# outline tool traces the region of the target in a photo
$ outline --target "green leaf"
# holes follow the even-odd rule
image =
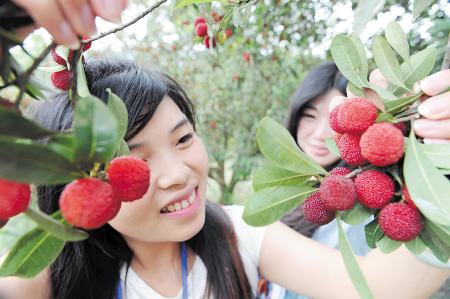
[[[450,226],[450,193],[447,191],[450,190],[450,183],[447,178],[440,173],[423,152],[421,146],[416,140],[413,130],[411,130],[408,146],[406,150],[404,166],[404,175],[409,194],[412,200],[420,210],[423,215],[437,223],[446,226]]]
[[[339,213],[339,211],[336,215],[339,232],[339,247],[348,273],[351,279],[361,298],[374,298],[362,272],[357,261],[347,237],[343,229]]]
[[[369,82],[367,87],[376,91],[384,103],[390,101],[398,99],[398,97],[397,97],[385,89],[381,87],[371,83],[370,84]]]
[[[46,72],[52,73],[54,72],[58,72],[63,70],[67,68],[66,66],[60,65],[58,64],[57,66],[47,67],[38,67],[38,71],[39,70]]]
[[[380,249],[384,254],[388,254],[398,249],[403,243],[403,242],[396,241],[389,238],[385,235],[377,242],[377,244]]]
[[[282,168],[301,174],[327,174],[326,170],[321,167],[318,163],[300,150],[290,133],[281,125],[274,120],[268,117],[264,117],[260,122],[257,131],[257,141],[260,150],[267,159],[271,162]]]
[[[393,114],[398,112],[409,106],[418,100],[423,94],[424,93],[420,93],[418,94],[409,96],[395,100],[390,101],[385,103],[386,112],[389,113]]]
[[[32,219],[39,227],[51,233],[52,236],[61,240],[66,241],[80,241],[88,238],[88,234],[84,231],[75,229],[68,225],[62,224],[62,222],[56,220],[50,216],[44,213],[37,210],[30,206],[25,213],[28,217]]]
[[[0,135],[12,136],[13,137],[28,139],[37,139],[56,134],[59,132],[55,131],[51,131],[44,128],[40,126],[34,122],[26,118],[20,114],[14,109],[8,109],[0,106]]]
[[[93,96],[80,99],[77,103],[75,108],[74,117],[75,154],[74,160],[89,170],[95,162],[108,162],[115,156],[119,139],[117,132],[117,122],[115,116],[101,100]]]
[[[402,77],[402,74],[399,63],[394,52],[387,41],[382,37],[378,35],[374,37],[372,44],[373,55],[377,65],[382,73],[390,83],[400,86],[406,89],[406,87]]]
[[[233,17],[232,15],[233,21],[233,23],[235,27],[238,27],[243,24],[243,20],[241,15],[240,10],[237,6],[235,6],[233,12]]]
[[[360,38],[354,33],[353,32],[350,36],[350,38],[353,42],[355,45],[360,57],[362,67],[361,68],[364,76],[367,78],[368,74],[368,62],[367,57],[366,50]]]
[[[450,144],[421,144],[421,145],[423,152],[433,164],[435,166],[441,168],[450,168]]]
[[[122,139],[125,137],[127,131],[128,121],[128,112],[126,107],[123,101],[108,88],[107,91],[109,96],[108,103],[108,107],[110,110],[114,115],[117,121],[118,129],[117,128],[119,138]]]
[[[360,0],[358,3],[355,13],[354,21],[353,26],[353,32],[358,35],[362,32],[366,25],[375,15],[379,9],[382,2],[381,0],[364,1]]]
[[[410,60],[409,45],[406,36],[401,27],[396,21],[392,21],[387,25],[385,33],[386,38],[390,45],[403,59],[407,64],[410,64]]]
[[[341,217],[344,222],[351,225],[355,225],[363,222],[370,218],[376,211],[376,210],[368,208],[364,206],[358,202],[356,202],[351,209],[343,211],[341,211]]]
[[[126,155],[130,155],[130,151],[128,146],[125,140],[123,139],[121,139],[116,156],[117,157]]]
[[[309,196],[318,190],[317,188],[290,186],[279,186],[277,187],[269,187],[258,191],[249,198],[245,206],[243,216],[243,220],[248,224],[252,226],[265,226],[275,222],[292,209],[302,203]]]
[[[375,121],[377,123],[385,122],[392,123],[397,123],[397,122],[392,115],[393,114],[387,113],[379,113]]]
[[[359,88],[365,87],[369,87],[368,84],[367,77],[363,71],[363,64],[361,61],[358,50],[352,40],[348,37],[344,35],[340,34],[333,38],[330,48],[331,53],[334,60],[337,66],[343,75],[352,83]]]
[[[49,149],[39,144],[26,144],[16,143],[14,139],[7,137],[0,136],[0,177],[18,182],[42,184],[53,184],[66,183],[83,176],[77,166],[69,161],[64,157]]]
[[[177,5],[176,6],[173,10],[174,11],[182,7],[196,3],[207,3],[212,2],[217,0],[183,0]]]
[[[68,57],[70,53],[70,47],[66,45],[57,45],[59,46],[55,47],[55,52],[62,58],[66,61],[69,66],[70,66],[70,61],[68,61]]]
[[[431,3],[435,2],[435,0],[415,0],[414,3],[413,9],[413,13],[414,19],[418,17]]]
[[[406,86],[408,89],[405,89],[395,85],[391,84],[389,85],[388,90],[397,96],[403,95],[413,88],[414,84],[419,80],[424,79],[431,71],[435,63],[437,53],[436,48],[430,47],[411,56],[410,63],[411,61],[411,65],[404,63],[400,66],[402,74],[402,76]]]
[[[41,89],[35,85],[29,80],[26,84],[26,93],[32,97],[36,99],[42,99],[46,101],[51,102],[51,101],[47,96],[45,93],[43,93]]]
[[[349,81],[347,85],[347,87],[350,91],[351,92],[356,96],[360,97],[365,98],[365,94],[363,93],[362,89],[356,86],[352,83]]]
[[[377,243],[381,238],[384,234],[380,227],[378,223],[378,219],[377,218],[365,226],[365,231],[366,239],[368,246],[374,249],[378,246],[376,246]]]
[[[246,5],[246,7],[242,17],[243,23],[243,25],[247,24],[250,17],[251,16],[252,6],[255,1],[256,0],[250,0]]]
[[[227,26],[233,14],[234,9],[232,9],[228,11],[222,19],[220,24],[219,27],[219,31],[225,29]]]
[[[51,233],[42,229],[37,227],[24,235],[17,241],[5,260],[0,269],[0,277],[13,276],[24,278],[30,278],[34,277],[50,265],[58,256],[66,242],[52,236]],[[64,223],[64,220],[59,211],[51,216],[60,223]]]
[[[253,187],[254,191],[258,191],[265,188],[269,187],[282,186],[301,186],[310,179],[311,175],[299,174],[279,167],[273,164],[269,164],[260,168],[256,173],[253,179]]]
[[[77,93],[80,97],[85,98],[86,98],[90,96],[90,92],[88,86],[83,63],[83,55],[81,55],[79,60],[77,64]]]
[[[73,135],[55,135],[50,139],[47,145],[48,148],[56,152],[67,159],[69,161],[73,162],[74,154],[74,145],[75,141]]]
[[[429,227],[429,223],[424,223],[423,229],[422,230],[420,234],[423,239],[432,252],[441,262],[446,263],[447,263],[450,257],[450,245],[444,243],[442,239]]]
[[[435,236],[439,238],[442,242],[449,246],[450,246],[450,228],[449,226],[445,226],[435,223],[431,220],[423,217],[423,221],[427,228],[433,232]]]
[[[340,150],[338,148],[335,140],[331,138],[325,138],[325,143],[328,150],[335,155],[339,157],[340,157]]]
[[[427,246],[422,239],[420,235],[418,236],[412,240],[404,243],[407,249],[412,253],[416,255],[418,255],[422,253],[427,247]]]

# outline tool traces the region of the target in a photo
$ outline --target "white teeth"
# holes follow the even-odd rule
[[[174,205],[169,205],[169,206],[162,209],[161,212],[163,213],[167,213],[175,211],[178,211],[186,208],[195,201],[196,193],[195,189],[192,194],[190,196],[188,200],[184,200],[179,203],[175,203]]]

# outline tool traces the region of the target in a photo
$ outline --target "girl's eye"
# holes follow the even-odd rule
[[[314,118],[316,117],[310,114],[302,114],[301,117],[305,117]]]
[[[184,136],[178,141],[178,145],[179,144],[187,143],[192,137],[192,135],[190,134],[188,134]]]

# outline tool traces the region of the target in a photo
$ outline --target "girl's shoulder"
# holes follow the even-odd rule
[[[0,299],[15,299],[19,298],[24,299],[52,299],[51,292],[50,281],[49,268],[47,268],[35,277],[30,279],[25,279],[17,277],[0,277]],[[3,263],[7,256],[2,256],[4,257],[0,257],[0,268]]]

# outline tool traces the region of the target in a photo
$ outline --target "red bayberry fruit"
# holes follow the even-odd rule
[[[204,17],[198,17],[194,22],[194,27],[195,27],[200,23],[205,23],[205,21]]]
[[[226,28],[225,33],[227,36],[228,37],[229,37],[233,34],[232,33],[231,29],[227,29]]]
[[[250,59],[250,54],[245,52],[243,54],[244,61],[245,59],[248,63]]]
[[[360,145],[359,146],[361,137],[346,133],[340,138],[339,142],[338,147],[340,151],[341,157],[344,161],[350,165],[355,166],[367,164],[367,160],[362,156]]]
[[[115,196],[112,186],[108,183],[96,178],[86,178],[73,181],[65,187],[61,195],[59,202],[60,209],[63,216],[68,222],[77,227],[88,229],[94,229],[101,226],[115,217],[119,211],[121,203]]]
[[[54,48],[52,49],[51,54],[54,61],[59,64],[65,66],[69,63],[60,56],[56,53],[56,48],[59,46],[61,46],[61,44],[59,44]],[[70,62],[72,57],[73,51],[71,50],[69,50],[68,60],[70,64]]]
[[[411,199],[411,198],[407,189],[407,186],[405,185],[404,184],[402,193],[405,198],[406,202],[413,208],[417,210],[418,210],[418,208]]]
[[[200,23],[195,27],[195,31],[197,35],[197,36],[202,37],[206,36],[207,34],[207,27],[206,23]]]
[[[342,134],[347,133],[341,129],[338,122],[337,117],[339,110],[342,105],[343,104],[340,104],[332,109],[329,116],[329,122],[331,129],[337,133],[338,133]]]
[[[70,89],[70,76],[71,78],[70,71],[67,69],[57,72],[53,72],[50,77],[52,83],[55,87],[65,91]]]
[[[396,128],[391,124],[387,123],[376,123],[368,128],[361,137],[360,145],[362,156],[371,163],[377,166],[383,166],[395,163],[403,156],[404,150],[404,137],[401,131]]]
[[[7,220],[0,220],[0,228],[4,227],[7,223],[9,220],[10,219],[5,219]]]
[[[423,224],[420,213],[409,205],[405,203],[390,203],[381,210],[378,218],[378,222],[382,231],[383,231],[386,236],[395,241],[406,242],[410,241],[417,237],[422,230]]]
[[[357,200],[357,192],[356,187],[352,180],[343,176],[327,176],[321,184],[319,188],[320,198],[322,202],[327,209],[335,211],[340,210],[348,210],[354,205]]]
[[[351,173],[353,171],[346,167],[338,167],[334,168],[328,173],[333,176],[333,175],[337,175],[344,176]]]
[[[217,124],[216,121],[212,121],[211,124],[212,127],[216,127]]]
[[[370,208],[375,209],[379,209],[386,205],[392,197],[394,193],[395,189],[394,184],[392,180],[389,176],[382,172],[375,170],[369,170],[362,173],[356,177],[355,182],[358,194],[358,201],[363,205]]]
[[[401,131],[404,136],[405,136],[406,132],[407,134],[407,129],[406,125],[402,122],[400,123],[391,124],[393,125],[393,126]]]
[[[301,205],[303,213],[306,219],[310,222],[316,225],[321,226],[330,223],[335,217],[335,212],[326,208],[323,204],[320,198],[319,192],[315,192],[315,193],[309,196]]]
[[[112,160],[107,170],[108,178],[119,200],[124,201],[133,201],[142,198],[149,188],[150,182],[150,171],[146,162],[139,158],[132,156],[122,156]]]
[[[338,147],[339,149],[339,144],[341,137],[342,139],[343,134],[337,133],[334,134],[334,139],[336,143],[336,144]]]
[[[204,43],[207,49],[208,48],[209,50],[210,46],[210,37],[208,36],[206,36],[204,40]],[[216,40],[214,37],[212,40],[212,47],[215,48],[216,46]]]
[[[20,183],[2,179],[0,179],[0,219],[7,219],[26,211],[30,202],[31,190],[29,184]]]
[[[367,99],[355,97],[341,104],[337,117],[339,127],[343,132],[352,134],[356,135],[360,135],[368,128],[373,124],[377,116],[377,109],[375,105]]]
[[[90,42],[84,45],[84,51],[87,51],[89,48],[90,50],[90,48],[92,44],[92,42]],[[91,36],[83,36],[82,39],[82,41],[85,41],[91,38]],[[80,49],[81,51],[81,46]]]

